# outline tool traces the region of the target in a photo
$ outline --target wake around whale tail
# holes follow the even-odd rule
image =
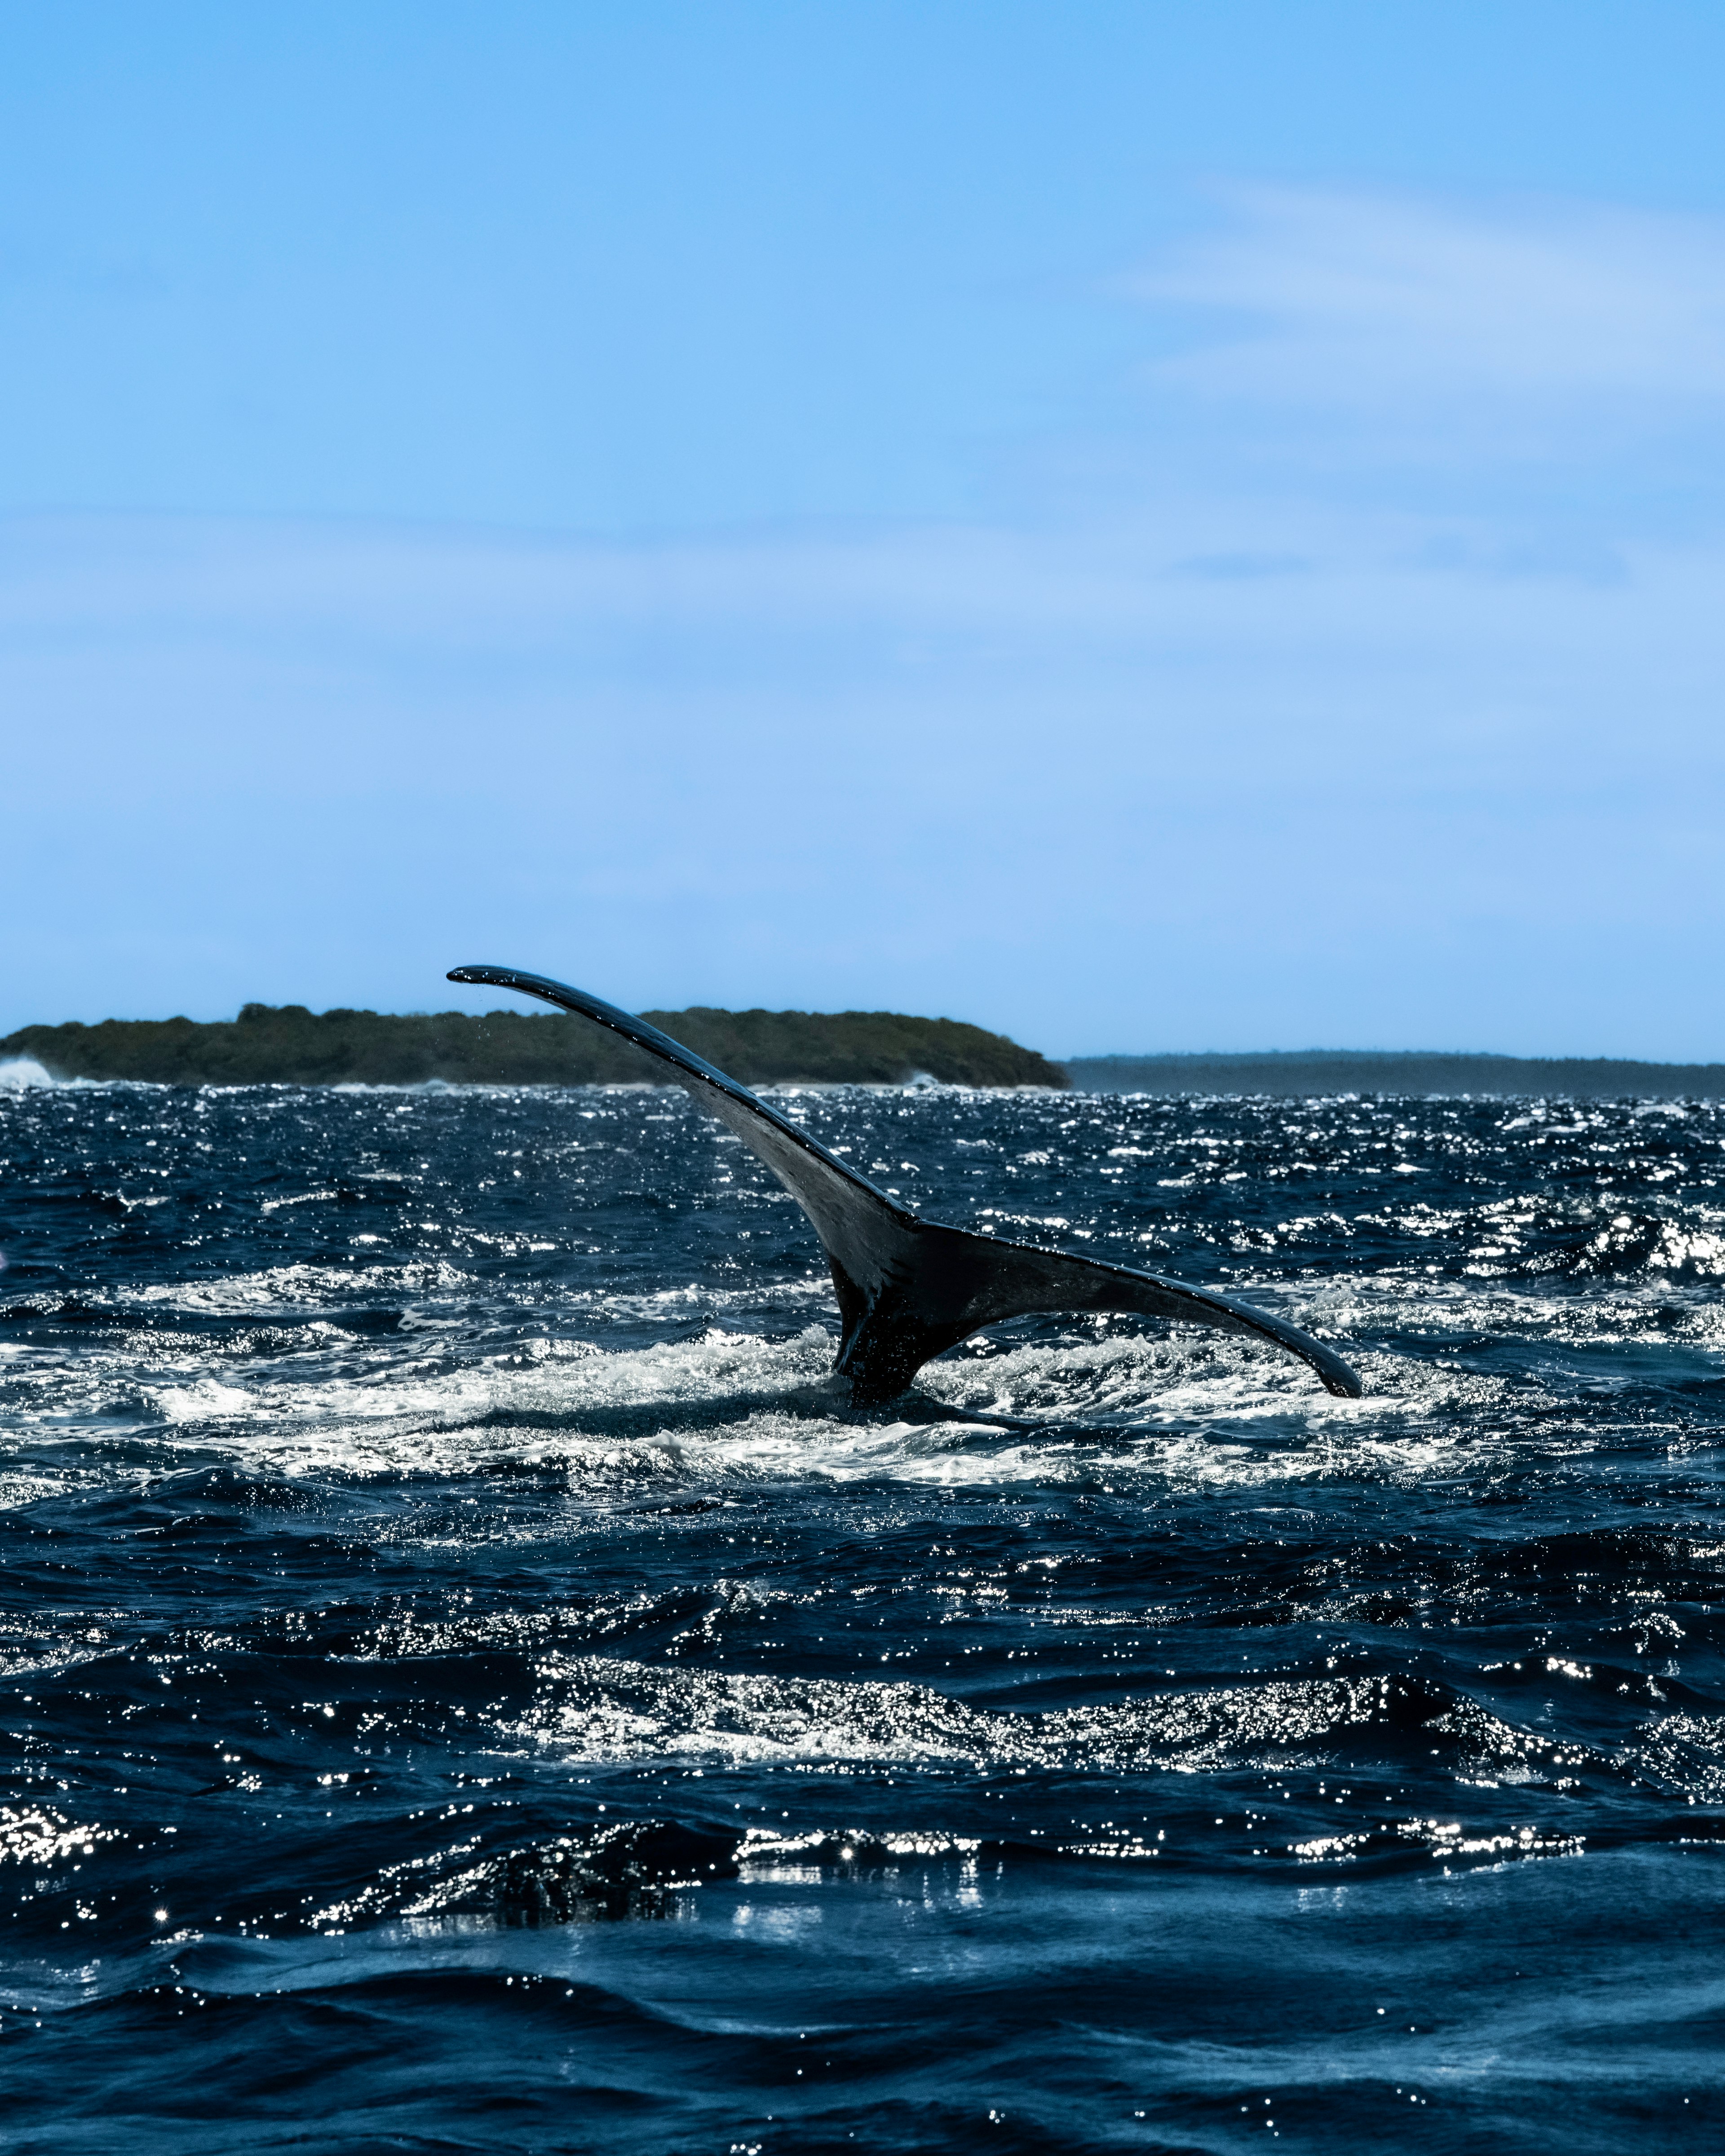
[[[1281,1347],[1311,1365],[1332,1395],[1358,1398],[1363,1388],[1352,1368],[1327,1346],[1276,1317],[1238,1301],[1142,1271],[947,1226],[911,1214],[738,1083],[655,1027],[577,988],[511,968],[475,964],[451,970],[450,981],[510,988],[597,1021],[664,1063],[702,1108],[714,1116],[762,1161],[800,1204],[820,1239],[834,1282],[843,1329],[836,1369],[850,1382],[854,1405],[878,1406],[901,1394],[924,1363],[986,1326],[1037,1312],[1120,1310],[1255,1337]]]

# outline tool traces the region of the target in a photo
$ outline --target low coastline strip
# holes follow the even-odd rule
[[[827,1014],[701,1008],[642,1015],[746,1084],[901,1084],[916,1078],[978,1087],[1041,1086],[1086,1092],[1173,1097],[1211,1095],[1296,1098],[1356,1094],[1563,1099],[1725,1100],[1725,1064],[1675,1064],[1617,1058],[1525,1058],[1486,1054],[1327,1050],[1048,1058],[1002,1035],[956,1021],[885,1012]],[[248,1004],[235,1020],[202,1023],[181,1018],[26,1026],[0,1040],[0,1060],[28,1060],[54,1078],[182,1084],[660,1084],[664,1073],[625,1043],[577,1018],[532,1013],[397,1014]]]
[[[1082,1092],[1139,1094],[1167,1096],[1216,1095],[1307,1098],[1349,1093],[1395,1096],[1475,1096],[1575,1100],[1635,1098],[1671,1100],[1725,1098],[1725,1064],[1670,1064],[1612,1058],[1541,1059],[1468,1053],[1313,1050],[1230,1055],[1122,1055],[1070,1059],[1063,1065],[1072,1089]]]

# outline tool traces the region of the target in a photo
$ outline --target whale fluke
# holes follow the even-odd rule
[[[821,1241],[834,1282],[843,1329],[835,1369],[850,1381],[854,1405],[878,1406],[901,1394],[925,1362],[988,1325],[1037,1312],[1122,1310],[1257,1337],[1281,1347],[1312,1365],[1331,1394],[1358,1398],[1363,1388],[1350,1365],[1326,1345],[1276,1317],[1229,1297],[1135,1270],[925,1220],[896,1203],[767,1103],[657,1028],[589,994],[547,978],[505,967],[475,964],[451,970],[450,981],[510,988],[597,1021],[668,1065],[700,1106],[722,1122],[768,1166],[803,1209]]]

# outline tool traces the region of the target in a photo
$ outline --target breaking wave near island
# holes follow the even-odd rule
[[[1345,1355],[1366,1396],[1339,1399],[1256,1341],[1111,1312],[1017,1318],[929,1361],[903,1398],[861,1411],[832,1370],[839,1315],[820,1249],[797,1205],[735,1138],[665,1089],[59,1086],[0,1068],[5,1787],[0,1789],[0,2070],[18,2149],[879,2149],[1700,2147],[1717,2130],[1725,1794],[1725,1535],[1717,1479],[1725,1408],[1725,1105],[1551,1101],[1147,1099],[932,1088],[779,1091],[774,1106],[908,1209],[1235,1296]]]

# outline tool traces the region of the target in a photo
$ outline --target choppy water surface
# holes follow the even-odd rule
[[[846,1093],[791,1098],[820,1137],[922,1208],[1254,1294],[1343,1348],[1370,1396],[1333,1401],[1301,1364],[1239,1342],[1117,1320],[1022,1322],[937,1363],[897,1413],[852,1415],[828,1375],[835,1314],[812,1234],[747,1154],[676,1093],[110,1089],[31,1089],[0,1100],[3,1777],[0,1797],[0,2142],[8,2151],[1091,2149],[1717,2148],[1722,2133],[1725,1334],[1725,1111],[1714,1107],[1347,1100],[1305,1103]]]

